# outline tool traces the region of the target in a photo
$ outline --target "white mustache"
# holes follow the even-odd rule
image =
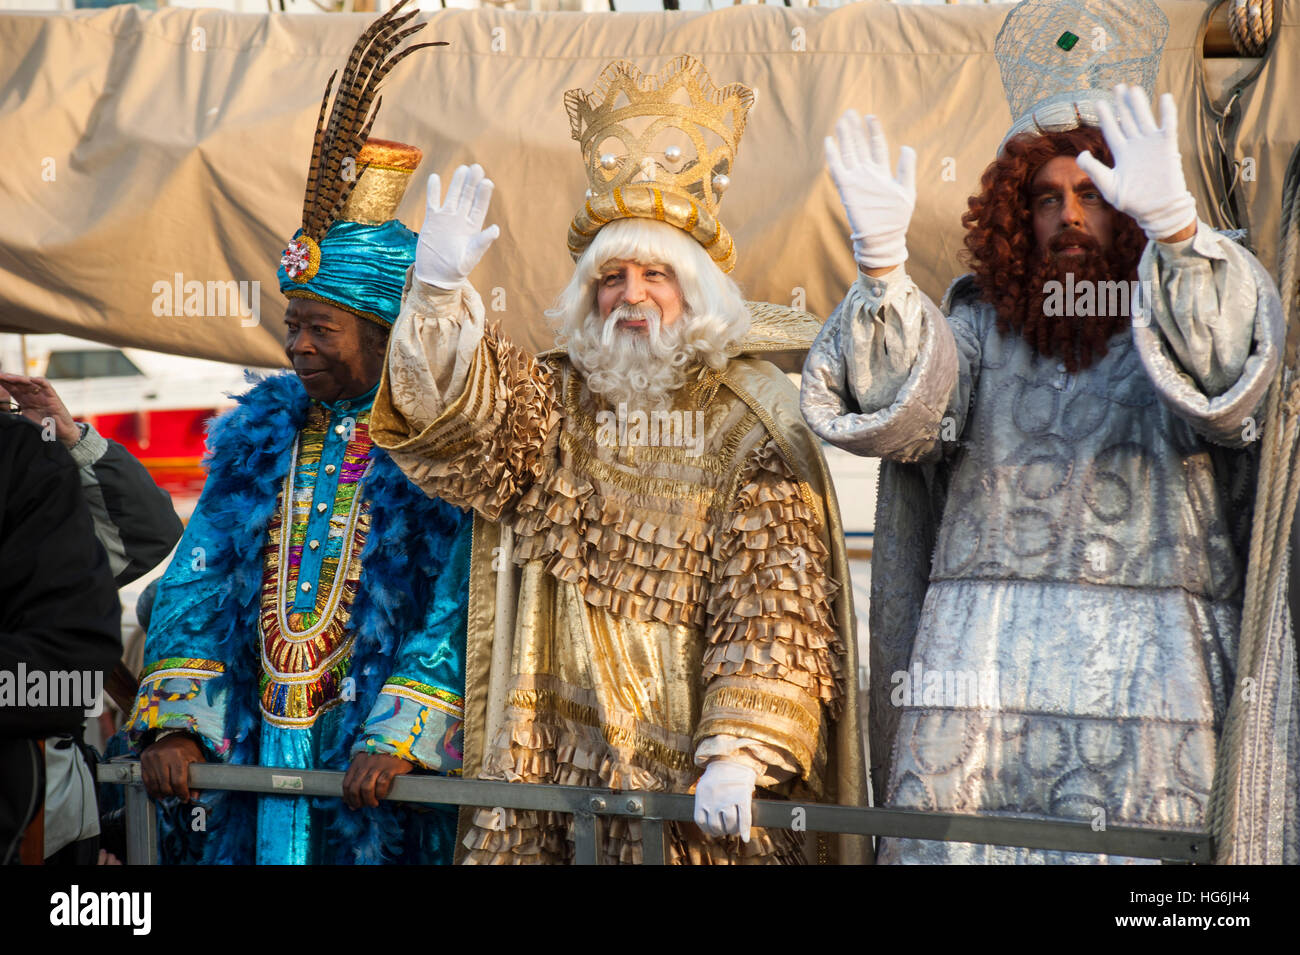
[[[622,304],[613,309],[606,320],[601,336],[601,344],[606,347],[612,342],[619,321],[646,321],[648,331],[652,340],[657,340],[662,314],[654,304],[647,302],[638,304]]]

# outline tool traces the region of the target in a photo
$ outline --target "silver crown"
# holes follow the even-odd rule
[[[1114,85],[1141,85],[1152,99],[1161,56],[1168,32],[1168,20],[1153,0],[1025,0],[1011,9],[995,41],[995,53],[1013,121],[1004,141],[1021,132],[1066,129],[1097,121],[1096,101],[1111,99]]]

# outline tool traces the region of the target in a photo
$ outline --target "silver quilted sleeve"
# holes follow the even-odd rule
[[[1175,244],[1149,243],[1139,266],[1144,308],[1134,321],[1134,343],[1156,390],[1172,411],[1210,441],[1231,447],[1243,447],[1258,435],[1264,399],[1281,355],[1285,332],[1280,300],[1274,283],[1252,254],[1199,222],[1195,237]]]
[[[970,368],[978,368],[977,338],[962,328],[954,339],[954,328],[901,268],[877,279],[860,275],[819,333],[804,363],[800,407],[812,430],[827,442],[857,454],[910,462],[933,457],[945,442],[954,442],[962,429],[971,388]]]

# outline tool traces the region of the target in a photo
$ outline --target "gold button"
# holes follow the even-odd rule
[[[325,473],[328,475],[332,475],[336,469],[336,465],[330,464],[325,466]]]

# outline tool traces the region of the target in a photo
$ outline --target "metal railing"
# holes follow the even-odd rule
[[[1094,829],[1091,823],[1037,820],[765,800],[753,801],[753,825],[765,828],[948,841],[1147,858],[1170,862],[1211,862],[1213,857],[1210,835],[1121,827]],[[404,802],[563,812],[574,815],[575,864],[599,864],[598,817],[630,817],[641,821],[643,859],[646,864],[664,864],[668,858],[665,822],[693,822],[694,797],[690,795],[473,780],[452,777],[403,775],[394,780],[388,800]],[[228,790],[280,795],[341,797],[344,773],[200,763],[189,765],[191,787],[197,790]],[[143,787],[138,760],[116,760],[99,764],[99,782],[125,786],[127,864],[155,864],[158,858],[157,813]]]

